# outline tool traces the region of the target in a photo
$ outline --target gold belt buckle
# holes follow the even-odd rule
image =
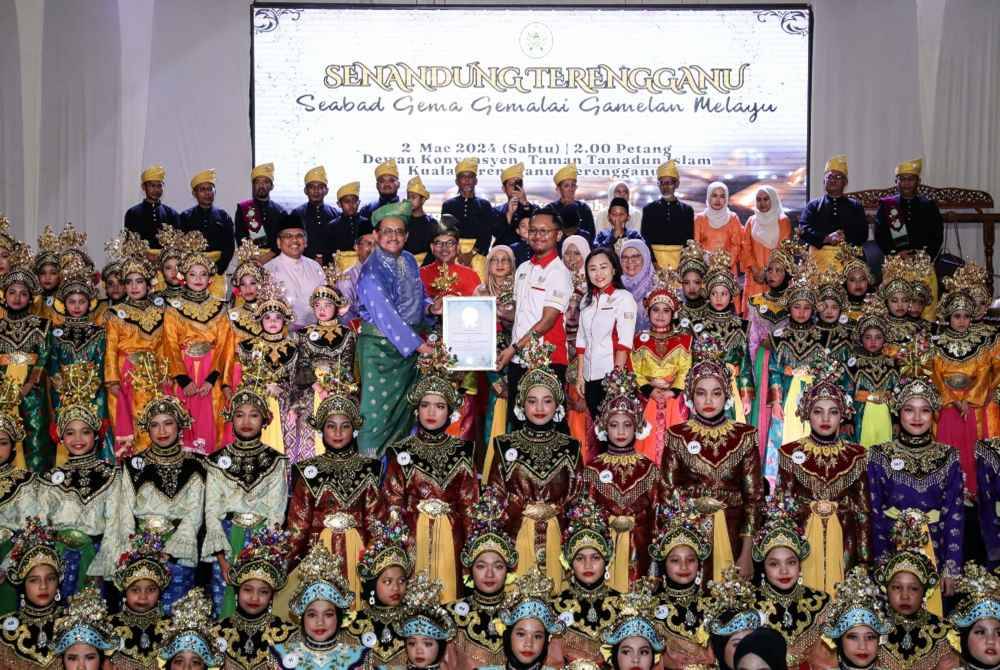
[[[344,512],[337,512],[325,516],[323,520],[324,527],[336,533],[341,534],[345,533],[349,530],[356,528],[357,524],[353,516]]]
[[[832,501],[824,500],[819,500],[810,503],[811,510],[824,520],[834,515],[837,509],[837,503]]]
[[[629,532],[635,528],[635,519],[631,516],[611,516],[609,519],[609,524],[612,529],[620,533],[623,532]]]
[[[433,518],[437,518],[445,516],[449,514],[451,510],[451,506],[447,503],[438,499],[430,499],[419,502],[417,506],[418,511],[427,515]]]
[[[149,530],[164,535],[173,531],[175,526],[166,516],[154,515],[152,516],[138,518],[138,524],[141,530]]]
[[[266,518],[264,516],[251,512],[233,514],[231,518],[232,523],[244,529],[251,529]]]
[[[57,530],[56,536],[58,541],[64,544],[71,549],[77,550],[92,542],[90,537],[81,531],[74,529]]]
[[[724,502],[712,496],[703,496],[695,499],[695,505],[699,512],[706,514],[712,514],[725,508]]]
[[[195,357],[199,357],[208,353],[212,347],[210,343],[201,341],[196,341],[187,344],[185,349],[188,354]]]
[[[527,504],[523,512],[523,515],[537,522],[544,522],[556,516],[557,512],[555,505],[549,503],[537,502]]]
[[[950,388],[958,390],[964,390],[968,388],[972,385],[972,380],[970,376],[963,373],[952,373],[944,376],[944,381]]]

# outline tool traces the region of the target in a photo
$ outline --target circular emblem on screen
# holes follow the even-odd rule
[[[553,37],[552,32],[548,26],[543,23],[537,22],[533,22],[528,24],[523,28],[519,37],[519,44],[522,51],[528,57],[537,59],[547,56],[551,51],[553,44]]]

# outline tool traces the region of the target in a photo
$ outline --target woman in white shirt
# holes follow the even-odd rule
[[[625,367],[632,346],[636,323],[637,305],[631,293],[623,287],[621,266],[614,252],[605,248],[597,248],[588,255],[585,265],[588,289],[582,301],[576,342],[577,360],[577,390],[584,396],[591,415],[596,417],[604,394],[602,382],[605,376],[615,368]]]

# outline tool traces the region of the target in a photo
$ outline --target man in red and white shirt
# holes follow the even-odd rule
[[[512,333],[512,344],[501,353],[498,359],[498,371],[508,366],[508,399],[516,398],[520,379],[527,371],[517,354],[529,341],[532,331],[556,348],[551,357],[553,371],[563,381],[568,361],[564,314],[573,291],[572,275],[558,256],[557,249],[561,236],[562,220],[553,207],[546,206],[532,215],[529,226],[529,241],[533,254],[532,258],[519,266],[515,274],[514,291],[516,310]],[[513,414],[514,402],[508,402],[508,418],[515,425],[520,424]]]

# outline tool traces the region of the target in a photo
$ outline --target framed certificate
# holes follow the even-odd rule
[[[447,296],[443,298],[442,333],[444,344],[457,359],[457,363],[453,370],[462,371],[495,370],[497,353],[496,312],[496,298],[492,296],[473,297]]]

